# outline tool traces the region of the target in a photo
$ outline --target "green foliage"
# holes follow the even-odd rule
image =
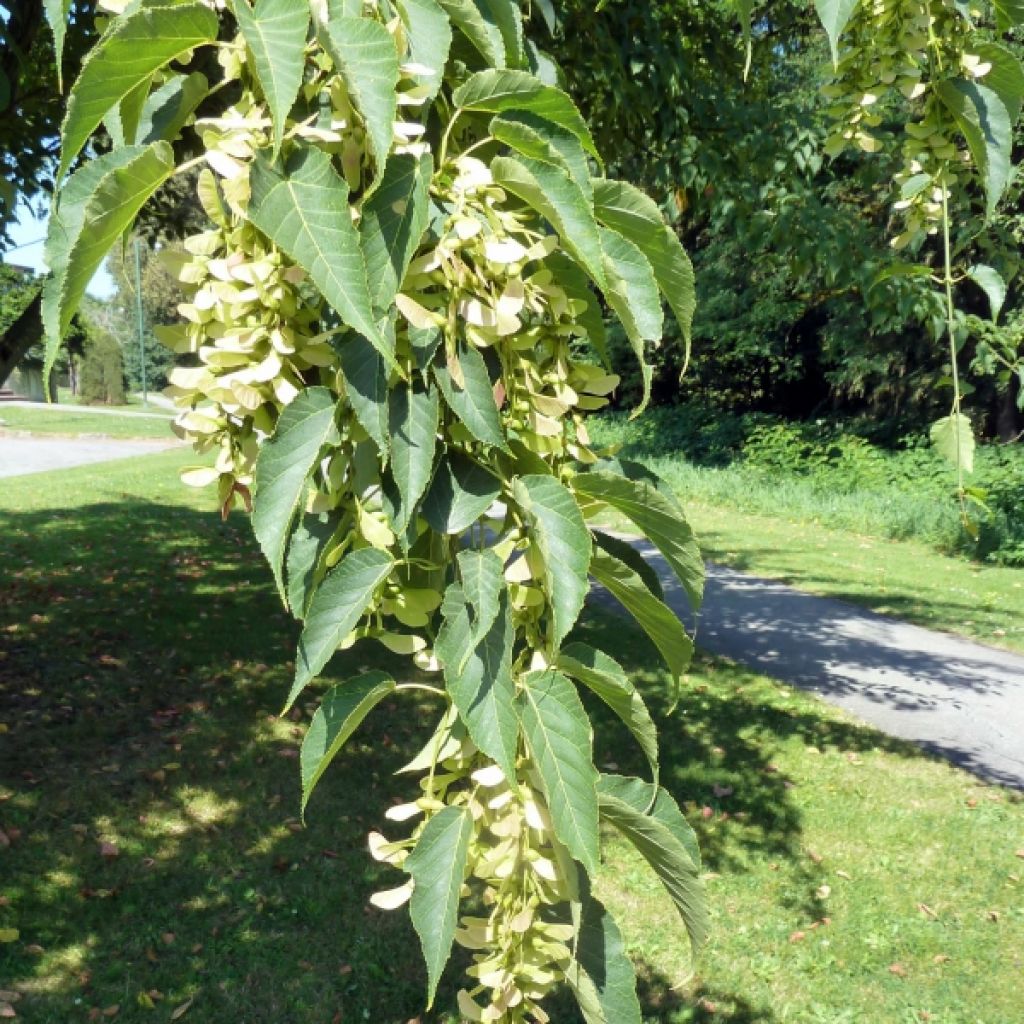
[[[87,335],[78,367],[79,396],[81,401],[87,404],[124,405],[126,398],[124,370],[121,349],[115,339],[102,330],[90,330]]]

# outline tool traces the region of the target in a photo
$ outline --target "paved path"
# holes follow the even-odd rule
[[[706,597],[697,626],[697,643],[705,650],[728,657],[772,677],[816,693],[891,735],[908,739],[989,780],[1024,790],[1024,656],[996,650],[967,640],[909,625],[842,602],[810,595],[774,581],[757,578],[709,564]],[[694,621],[685,596],[664,560],[651,545],[636,544],[661,575],[668,603],[690,624]]]
[[[146,454],[178,446],[176,441],[151,440],[79,439],[8,436],[0,436],[0,478],[24,475]]]
[[[5,408],[25,408],[46,412],[104,415],[113,415],[121,417],[161,419],[168,420],[168,412],[174,411],[173,403],[165,405],[168,400],[155,401],[156,396],[151,396],[150,405],[165,409],[165,412],[139,411],[119,406],[112,407],[26,401],[22,400],[8,400],[0,403],[0,421]]]

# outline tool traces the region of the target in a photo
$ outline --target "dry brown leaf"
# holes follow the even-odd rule
[[[178,1020],[189,1010],[192,1005],[194,997],[189,999],[184,1003],[175,1008],[170,1015],[170,1020]]]
[[[788,939],[791,944],[799,942],[804,940],[806,936],[804,931],[799,930],[792,932]]]
[[[936,964],[943,964],[948,962],[952,959],[950,955],[946,954],[938,954],[933,957],[933,962]]]
[[[824,859],[822,855],[814,850],[808,849],[807,851],[807,855],[812,862],[816,864],[820,864]]]
[[[108,1018],[112,1018],[118,1015],[120,1008],[120,1004],[114,1004],[107,1007],[102,1010],[102,1015]]]
[[[107,859],[113,859],[119,857],[120,851],[115,843],[104,841],[100,843],[100,855]]]
[[[0,1018],[16,1018],[16,1012],[9,1002],[0,1002]]]
[[[1024,848],[1020,848],[1015,853],[1016,857],[1024,859]]]
[[[170,945],[174,943],[176,938],[175,933],[167,931],[161,934],[161,939],[165,945]]]
[[[938,916],[935,910],[925,903],[921,902],[917,906],[920,912],[931,919],[937,919]]]
[[[836,875],[841,878],[848,881],[852,881],[852,876],[845,871],[841,870],[837,870]]]
[[[986,915],[988,920],[991,922],[996,923],[1000,920],[1001,915],[999,911],[992,909],[994,910],[988,910]]]
[[[908,971],[901,963],[892,963],[888,969],[890,973],[899,977],[903,978],[907,977]]]

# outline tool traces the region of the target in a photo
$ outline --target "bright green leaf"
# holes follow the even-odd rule
[[[1007,46],[993,42],[984,42],[976,44],[971,43],[971,52],[977,55],[983,63],[988,63],[993,65],[983,78],[983,85],[997,94],[1006,108],[1011,124],[1015,126],[1019,117],[1024,99],[1024,68],[1016,55]]]
[[[194,72],[188,75],[175,75],[148,96],[142,110],[136,135],[143,145],[161,140],[174,141],[189,118],[209,92],[209,83],[205,75],[199,72]]]
[[[202,44],[212,42],[218,34],[218,20],[215,12],[201,2],[139,7],[118,19],[90,52],[70,93],[61,133],[62,146],[57,178],[61,179],[90,136],[110,109],[156,71]]]
[[[332,688],[326,695],[315,713],[302,743],[300,758],[302,789],[301,807],[303,814],[313,789],[335,756],[356,730],[371,710],[384,698],[396,690],[396,682],[382,671],[372,671]]]
[[[838,45],[840,36],[857,8],[859,0],[815,0],[815,6],[819,17],[828,36],[834,64],[838,64]]]
[[[42,0],[45,14],[53,35],[55,62],[58,81],[58,89],[63,92],[63,51],[67,22],[71,7],[71,0]]]
[[[967,272],[967,276],[984,291],[989,301],[992,321],[996,321],[1005,302],[1007,294],[1007,286],[1001,275],[992,267],[980,263],[971,267]]]
[[[261,89],[269,107],[273,124],[273,155],[276,156],[282,142],[286,119],[298,95],[304,71],[304,54],[310,18],[309,0],[256,0],[252,9],[247,0],[233,0],[233,11],[247,46],[252,53],[253,65]]]
[[[310,602],[303,631],[299,640],[294,681],[284,708],[289,710],[298,696],[311,680],[320,673],[343,640],[353,631],[373,599],[377,589],[393,570],[393,560],[387,553],[373,548],[366,548],[349,553],[326,576]]]
[[[974,465],[975,439],[970,421],[963,413],[944,417],[934,423],[930,429],[931,440],[939,454],[953,465],[967,473],[972,473]]]
[[[489,132],[497,139],[524,156],[560,166],[576,183],[587,198],[593,200],[593,190],[587,157],[582,145],[576,136],[539,116],[526,111],[510,111],[492,118]]]
[[[408,36],[412,61],[434,72],[424,84],[429,85],[428,97],[433,100],[440,88],[452,41],[452,33],[448,16],[435,0],[397,0],[397,5]]]
[[[592,762],[592,727],[575,687],[562,673],[550,669],[528,673],[523,679],[517,702],[524,734],[540,778],[542,789],[551,815],[554,833],[590,874],[596,869],[599,849],[598,812],[596,789],[597,773]]]
[[[997,29],[1001,32],[1005,32],[1018,25],[1024,24],[1024,0],[992,0],[992,6],[995,12]]]
[[[415,883],[410,904],[410,917],[420,939],[428,972],[428,1010],[432,1005],[441,975],[449,957],[456,927],[461,888],[466,874],[469,845],[474,829],[472,817],[467,808],[445,807],[428,821],[405,865]]]
[[[480,5],[471,0],[437,0],[455,27],[460,31],[484,59],[485,63],[491,67],[504,68],[506,63],[504,38],[498,25],[489,17],[485,15]]]

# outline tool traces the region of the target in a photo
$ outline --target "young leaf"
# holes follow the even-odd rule
[[[967,276],[983,290],[989,302],[992,322],[997,320],[1006,298],[1007,292],[1007,286],[1001,275],[992,267],[980,263],[971,267],[967,272]]]
[[[628,183],[598,178],[594,183],[594,200],[595,214],[600,222],[637,246],[648,260],[658,286],[668,303],[679,325],[688,357],[690,348],[693,317],[696,305],[695,279],[692,265],[675,232],[665,222],[656,204],[638,189]]]
[[[987,215],[991,216],[1012,175],[1012,159],[1013,127],[1006,107],[998,95],[984,85],[963,79],[939,81],[934,88],[939,98],[953,117],[967,144],[973,160],[978,169],[986,195]]]
[[[377,170],[368,190],[372,192],[382,178],[393,138],[393,127],[397,110],[396,89],[399,78],[399,64],[394,42],[390,34],[382,24],[369,18],[347,18],[332,19],[328,24],[324,44],[341,73],[354,103],[364,120]]]
[[[528,72],[519,70],[492,70],[479,71],[453,92],[453,100],[458,108],[495,114],[511,111],[528,111],[564,129],[577,138],[596,161],[601,159],[585,121],[568,94],[557,88],[545,84]]]
[[[528,673],[523,679],[517,702],[524,734],[539,775],[543,792],[550,811],[555,834],[590,874],[596,869],[599,849],[598,814],[596,791],[597,772],[592,763],[592,729],[576,689],[562,673],[550,669]]]
[[[428,972],[428,1010],[432,1005],[441,975],[449,957],[456,927],[461,888],[465,877],[470,839],[473,834],[473,819],[468,809],[448,806],[442,809],[428,821],[405,865],[415,884],[410,904],[410,917],[420,939]]]
[[[575,994],[586,1024],[641,1024],[641,1009],[636,993],[636,975],[618,928],[610,912],[590,892],[585,892],[574,911],[578,918],[575,955],[566,974],[567,982]]]
[[[587,271],[593,280],[603,289],[607,286],[605,263],[602,259],[601,237],[590,203],[578,184],[561,167],[527,157],[496,157],[491,163],[491,170],[496,183],[515,195],[546,220],[558,234],[563,245]]]
[[[591,539],[580,511],[571,493],[553,477],[538,475],[526,475],[515,480],[513,487],[514,499],[528,518],[531,538],[538,546],[544,562],[545,589],[551,608],[552,645],[555,650],[576,622],[589,589],[587,574],[591,558]]]
[[[838,48],[839,38],[857,7],[860,0],[815,0],[815,6],[819,17],[828,36],[834,64],[838,65]]]
[[[692,831],[669,796],[663,791],[634,780],[602,775],[597,788],[601,819],[615,826],[634,846],[656,872],[675,904],[686,927],[694,955],[706,939],[709,925],[703,888],[700,878],[700,864],[690,855],[694,840]],[[639,800],[646,796],[648,803],[656,791],[658,801],[648,814]]]
[[[300,518],[288,544],[286,563],[287,604],[294,616],[301,622],[305,617],[309,602],[316,587],[322,558],[339,525],[339,515],[324,514],[319,516],[308,515]]]
[[[485,63],[491,67],[502,68],[506,65],[504,38],[498,25],[491,19],[485,16],[480,7],[474,0],[437,0],[455,26],[463,34],[484,59]]]
[[[303,741],[300,756],[302,790],[301,807],[303,814],[313,789],[333,759],[369,713],[382,699],[395,691],[396,684],[393,678],[381,671],[371,671],[332,688],[327,694],[314,715]]]
[[[440,533],[452,535],[461,533],[480,518],[501,494],[500,482],[493,474],[460,452],[452,449],[439,462],[432,481],[422,504],[421,513],[431,527]]]
[[[295,516],[305,492],[308,478],[318,462],[323,448],[338,438],[335,420],[336,397],[326,388],[316,387],[304,390],[283,411],[271,438],[262,445],[256,462],[252,519],[253,531],[270,566],[282,600],[286,600],[283,567],[286,547]]]
[[[474,437],[485,444],[501,448],[506,447],[498,410],[486,365],[478,350],[471,347],[464,347],[457,352],[462,371],[464,387],[459,386],[446,366],[435,366],[434,372],[447,404]]]
[[[655,545],[668,562],[685,590],[695,611],[699,608],[703,594],[705,571],[699,547],[689,525],[674,502],[670,502],[650,481],[634,480],[609,472],[598,471],[578,474],[572,481],[573,490],[579,495],[599,502],[625,516]]]
[[[558,668],[590,689],[617,715],[634,736],[648,760],[656,784],[659,773],[657,730],[642,698],[628,678],[621,666],[611,657],[582,643],[569,644],[560,653],[555,664]]]
[[[377,310],[389,310],[427,225],[429,211],[428,190],[434,164],[429,153],[418,158],[410,154],[393,154],[388,160],[380,186],[363,205],[359,229],[373,304]]]
[[[417,391],[403,382],[398,382],[389,394],[389,425],[392,473],[401,498],[400,507],[395,526],[400,533],[412,521],[417,505],[431,479],[438,424],[438,399],[436,390],[425,392]]]
[[[353,631],[372,600],[377,589],[392,571],[394,562],[388,553],[372,548],[364,548],[350,553],[326,576],[310,602],[303,631],[299,640],[294,681],[282,713],[286,712],[309,682],[320,673],[343,640]]]
[[[938,453],[950,463],[968,473],[973,473],[975,441],[970,421],[963,413],[944,417],[933,424],[930,429],[930,437]]]
[[[138,7],[119,18],[90,52],[70,93],[61,132],[62,144],[57,180],[61,179],[90,136],[111,108],[156,71],[200,45],[215,40],[218,30],[217,14],[204,4],[196,2]]]
[[[252,55],[255,73],[270,110],[273,127],[273,156],[277,156],[283,137],[286,119],[299,93],[304,69],[304,53],[310,18],[309,0],[255,0],[255,7],[251,9],[247,0],[234,0],[232,7],[241,32]]]
[[[41,312],[46,335],[44,379],[48,379],[61,341],[92,277],[115,242],[132,224],[138,212],[149,198],[172,174],[174,167],[173,152],[167,143],[162,142],[146,147],[126,147],[101,156],[82,167],[68,180],[48,228],[45,257],[51,272],[44,285]]]
[[[651,265],[639,247],[610,228],[600,228],[600,237],[607,283],[604,293],[606,299],[622,323],[640,366],[643,384],[643,396],[640,404],[632,414],[634,418],[642,412],[649,400],[653,372],[645,357],[645,342],[660,341],[663,329],[663,314],[659,292]]]
[[[381,353],[361,335],[353,332],[333,346],[338,353],[340,365],[346,388],[346,396],[358,421],[374,441],[383,455],[387,454],[390,446],[388,400],[388,375],[387,366]]]
[[[313,147],[302,147],[295,150],[285,165],[274,164],[258,156],[251,171],[251,199],[248,213],[252,222],[304,269],[343,321],[365,336],[384,357],[389,365],[396,368],[392,345],[374,320],[366,270],[357,232],[352,223],[346,181],[334,170],[329,154]]]
[[[599,550],[595,550],[590,567],[591,575],[625,607],[656,646],[675,680],[679,680],[690,661],[693,649],[692,641],[673,612],[649,591],[638,575],[621,561]]]
[[[503,588],[498,597],[496,613],[486,630],[480,633],[475,624],[483,621],[473,608],[461,584],[451,584],[446,591],[442,607],[443,625],[437,636],[435,650],[444,667],[446,685],[474,743],[498,764],[509,780],[514,779],[519,726],[514,704],[515,688],[511,673],[512,649],[514,633],[507,590]]]
[[[194,72],[188,75],[175,75],[148,96],[142,110],[136,135],[142,145],[162,140],[171,141],[175,140],[186,122],[209,92],[209,83],[205,75],[199,72]]]
[[[429,86],[428,99],[433,99],[440,88],[452,41],[452,33],[448,16],[435,0],[397,0],[397,6],[409,40],[410,54],[414,63],[432,69],[432,75],[423,77],[428,79],[425,84]]]

